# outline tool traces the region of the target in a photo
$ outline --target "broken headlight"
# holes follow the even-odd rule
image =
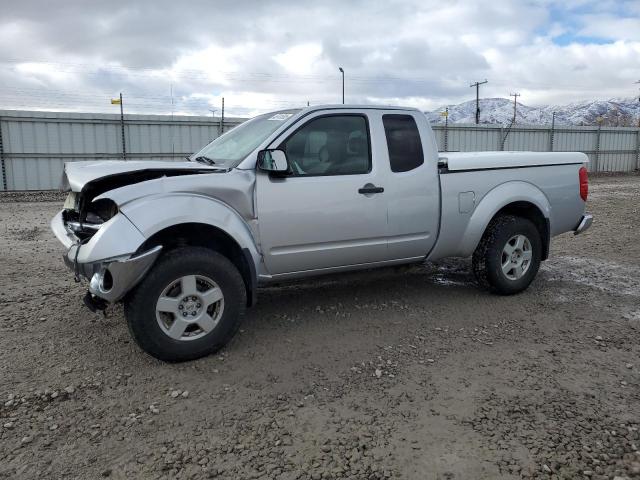
[[[107,221],[117,214],[118,208],[114,201],[104,198],[90,203],[87,208],[85,219],[86,223],[97,224],[101,224]]]
[[[66,227],[70,230],[81,240],[87,239],[94,235],[106,221],[110,219],[118,213],[118,207],[111,199],[99,199],[89,204],[84,210],[79,211],[75,208],[69,208],[65,202],[65,209],[63,213],[63,217]]]

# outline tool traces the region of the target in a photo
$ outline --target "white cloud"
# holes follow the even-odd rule
[[[347,101],[405,104],[427,109],[472,98],[475,90],[468,88],[471,81],[488,79],[481,95],[506,97],[513,90],[521,91],[521,102],[535,105],[595,98],[624,97],[635,93],[633,82],[640,79],[640,12],[636,1],[592,0],[496,0],[492,2],[419,0],[355,0],[348,2],[332,0],[311,4],[291,0],[246,2],[195,0],[186,5],[169,0],[91,2],[68,0],[63,10],[47,0],[25,0],[5,8],[0,23],[0,43],[11,46],[0,51],[0,102],[7,107],[50,109],[109,110],[108,97],[124,91],[129,110],[144,113],[170,113],[171,107],[170,89],[174,92],[173,112],[207,114],[225,98],[229,114],[245,114],[311,103],[340,101],[340,65],[345,69]],[[604,40],[609,43],[585,43],[585,36]],[[563,36],[562,46],[553,42]]]
[[[581,18],[585,25],[579,31],[580,35],[598,37],[608,39],[622,39],[634,41],[640,41],[640,16],[633,18],[630,17],[624,18],[608,14],[595,14],[591,15],[585,15]]]
[[[322,52],[322,46],[317,43],[306,43],[293,46],[282,53],[274,55],[274,60],[288,72],[295,74],[309,74],[314,72],[316,63],[320,61]]]

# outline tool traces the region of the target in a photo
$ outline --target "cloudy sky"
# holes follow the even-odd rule
[[[377,103],[415,106],[426,110],[475,98],[470,82],[487,79],[489,83],[481,87],[482,97],[507,97],[513,91],[521,93],[520,101],[529,105],[558,104],[591,99],[626,98],[637,96],[640,77],[640,1],[542,0],[537,1],[509,0],[476,1],[468,0],[327,0],[315,2],[296,0],[263,1],[223,0],[99,0],[3,0],[0,30],[0,108],[117,112],[108,100],[123,91],[127,113],[193,114],[220,115],[220,98],[225,96],[226,114],[244,116],[285,107],[341,101],[341,67],[345,69],[346,103]]]

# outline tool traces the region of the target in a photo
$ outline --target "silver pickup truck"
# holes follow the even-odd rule
[[[139,346],[160,360],[175,361],[194,359],[219,350],[237,331],[246,307],[255,303],[259,285],[320,274],[472,255],[473,271],[480,285],[498,294],[513,294],[526,289],[549,254],[550,238],[569,231],[579,233],[590,227],[592,216],[584,213],[588,190],[586,156],[581,153],[534,153],[496,152],[439,154],[430,124],[420,111],[406,108],[339,105],[280,111],[255,117],[219,137],[184,162],[129,161],[78,162],[65,164],[62,187],[70,192],[62,210],[52,219],[51,228],[66,249],[64,260],[77,278],[90,281],[85,302],[93,311],[122,300],[129,329]]]

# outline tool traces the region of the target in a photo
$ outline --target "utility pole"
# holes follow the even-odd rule
[[[122,145],[122,157],[126,162],[126,152],[125,129],[124,123],[123,104],[123,97],[121,92],[118,99],[111,99],[111,105],[120,104],[120,111],[121,115],[120,120],[121,125]]]
[[[555,122],[556,112],[554,112],[556,111],[552,112],[552,120],[549,139],[549,151],[553,151],[554,147]]]
[[[7,180],[5,160],[4,153],[4,149],[2,133],[2,120],[0,117],[0,159],[2,178],[2,184],[3,190],[7,190]]]
[[[640,116],[639,114],[638,121],[638,128],[640,128]],[[638,81],[634,83],[636,84],[640,84],[640,80],[638,80]],[[640,103],[640,95],[639,93],[638,100]]]
[[[212,114],[212,123],[214,127],[215,125],[215,111],[216,113],[217,109],[208,109]],[[212,140],[216,138],[215,134],[212,139]]]
[[[345,102],[345,98],[344,91],[345,91],[344,86],[344,71],[342,67],[339,67],[339,71],[341,72],[342,78],[342,102],[343,106]]]
[[[172,155],[175,155],[174,128],[175,130],[174,117],[174,105],[173,90],[173,86],[171,82],[170,86],[171,108],[171,139],[172,151]]]
[[[638,121],[638,129],[636,139],[636,169],[640,171],[640,116],[639,114]],[[640,85],[640,80],[636,81],[635,83]],[[639,105],[640,103],[640,93],[638,97]]]
[[[224,107],[225,109],[224,101],[224,97],[222,97],[221,117],[220,124],[220,131],[219,135],[222,135],[224,132]]]
[[[512,123],[514,124],[516,123],[517,105],[517,97],[522,95],[518,93],[509,93],[511,94],[509,95],[514,97],[514,112],[513,119]]]
[[[475,120],[475,124],[479,124],[480,116],[479,95],[479,87],[480,85],[488,83],[489,82],[485,79],[484,81],[480,82],[476,82],[471,84],[470,87],[474,87],[475,85],[476,91],[476,107]]]
[[[446,109],[444,113],[445,119],[445,135],[444,142],[445,152],[448,152],[448,123],[449,109],[447,106]]]
[[[598,171],[600,160],[600,147],[601,133],[601,129],[604,119],[601,115],[596,118],[597,126],[598,124],[596,135],[595,159],[595,164],[592,171],[596,172]]]
[[[122,93],[120,93],[119,99],[120,99],[121,121],[122,147],[123,145],[123,160],[127,161],[126,160],[126,150],[125,129],[124,121],[123,106],[123,100]]]

